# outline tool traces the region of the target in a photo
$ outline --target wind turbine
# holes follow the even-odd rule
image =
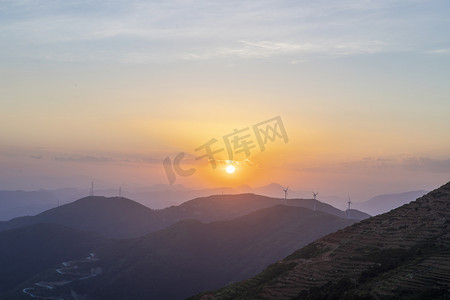
[[[348,196],[348,205],[347,216],[349,220],[350,218],[350,210],[352,202],[351,203],[350,196]]]
[[[91,187],[90,191],[89,196],[94,196],[94,182],[91,182]]]
[[[284,193],[284,204],[286,204],[287,195],[289,187],[288,185],[287,187],[283,189]]]
[[[318,192],[313,192],[315,191],[312,192],[314,197],[314,203],[313,201],[314,206],[312,207],[314,207],[314,211],[316,211],[316,197],[318,194]]]

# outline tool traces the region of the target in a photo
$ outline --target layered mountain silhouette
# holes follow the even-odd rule
[[[30,192],[26,191],[0,191],[0,220],[8,220],[18,216],[29,215],[34,215],[44,211],[52,208],[56,206],[59,200],[58,197],[47,191],[34,191]]]
[[[356,222],[358,218],[368,218],[367,214],[354,210],[350,212],[352,219],[347,218],[347,213],[316,200],[316,211],[312,210],[314,204],[312,199],[280,199],[251,194],[217,195],[199,198],[161,210],[153,210],[127,198],[91,196],[46,211],[35,216],[19,217],[6,222],[0,222],[0,259],[4,267],[0,274],[4,280],[0,286],[0,299],[26,299],[32,296],[47,297],[73,297],[74,292],[98,299],[142,299],[142,295],[158,299],[181,299],[205,290],[212,289],[253,276],[270,264],[320,237]],[[85,258],[93,253],[100,259],[93,264],[82,268]],[[62,275],[55,270],[78,269]],[[94,269],[95,276],[90,278],[89,267]]]
[[[267,185],[254,188],[244,185],[233,188],[227,187],[222,187],[203,189],[190,189],[180,185],[170,185],[158,184],[142,188],[137,188],[125,189],[124,194],[127,198],[131,199],[150,208],[159,210],[171,206],[176,206],[192,199],[213,195],[230,194],[238,194],[251,193],[276,198],[281,196],[284,187],[277,183],[272,183]],[[38,214],[52,208],[56,207],[58,203],[61,205],[73,202],[77,199],[84,198],[88,192],[87,189],[73,188],[62,188],[54,190],[20,191],[4,191],[0,190],[0,221],[6,221],[16,217]],[[338,208],[346,208],[346,200],[333,196],[320,195],[318,200]],[[119,189],[96,189],[95,194],[107,197],[117,197]],[[305,198],[305,195],[311,196],[311,191],[297,191],[290,189],[289,194],[290,198]],[[389,209],[394,208],[389,205]]]
[[[75,291],[81,297],[86,296],[90,299],[183,299],[204,290],[215,288],[253,276],[270,264],[284,257],[293,251],[311,242],[320,237],[356,222],[318,211],[315,212],[305,208],[276,205],[230,220],[205,223],[195,220],[183,220],[163,230],[151,233],[141,238],[124,240],[95,250],[96,256],[100,259],[96,267],[101,268],[102,273],[92,278],[53,288],[47,296],[68,296]],[[52,281],[61,281],[55,277],[55,272],[47,272],[34,278],[35,282],[50,285]],[[27,283],[16,290],[28,288],[31,283]]]
[[[407,205],[347,227],[357,220],[347,220],[348,215],[365,219],[368,215],[355,210],[344,212],[317,200],[315,212],[313,199],[288,199],[285,203],[280,199],[250,194],[212,196],[195,199],[179,205],[160,210],[153,210],[126,198],[87,197],[31,217],[23,217],[0,223],[0,265],[5,266],[1,272],[0,299],[26,299],[30,296],[101,299],[181,299],[200,292],[226,286],[216,291],[203,293],[193,297],[199,299],[251,299],[256,298],[279,299],[367,298],[438,297],[448,294],[450,278],[449,256],[450,252],[450,183]],[[98,261],[82,270],[83,258],[94,253]],[[99,235],[129,239],[115,240],[105,239]],[[79,271],[66,273],[60,270],[73,268]],[[84,280],[75,280],[74,275]]]
[[[194,199],[186,202],[178,206],[173,206],[160,211],[165,218],[179,220],[192,218],[206,222],[218,220],[230,219],[239,216],[249,213],[249,212],[283,203],[288,206],[293,206],[314,209],[314,199],[287,199],[285,203],[283,199],[269,197],[248,193],[244,194],[232,195],[216,195]],[[316,200],[316,210],[324,212],[344,218],[347,218],[347,212],[339,210],[328,204]],[[351,219],[362,220],[371,216],[361,211],[351,209]]]
[[[324,237],[291,254],[283,260],[271,265],[259,275],[239,283],[230,285],[218,290],[201,294],[193,298],[205,300],[220,299],[400,299],[445,299],[450,297],[450,183],[447,184],[408,204],[386,213],[360,222]]]
[[[92,196],[83,198],[74,202],[51,209],[35,216],[30,216],[15,218],[6,222],[0,222],[0,231],[42,223],[51,223],[60,224],[74,229],[94,232],[102,235],[106,237],[123,238],[140,236],[152,231],[158,230],[166,227],[165,222],[159,217],[157,212],[146,207],[134,201],[125,198],[117,197],[108,198],[99,196]]]
[[[178,206],[174,206],[161,210],[153,210],[132,200],[122,197],[110,197],[94,196],[86,197],[71,203],[54,208],[34,216],[19,217],[5,222],[0,222],[0,231],[22,227],[40,223],[51,223],[60,224],[75,229],[94,232],[110,238],[127,238],[138,237],[167,227],[179,221],[187,219],[193,219],[205,222],[232,219],[260,209],[280,204],[282,200],[253,194],[239,194],[237,195],[217,195],[199,198],[186,202]],[[317,210],[326,212],[346,219],[346,212],[337,209],[327,204],[316,201]],[[289,199],[285,205],[312,208],[314,199]],[[357,210],[351,210],[351,219],[360,220],[370,216]]]
[[[359,203],[354,203],[354,207],[358,209],[368,213],[372,215],[376,215],[384,213],[408,203],[426,194],[428,192],[424,190],[419,190],[417,191],[413,191],[395,194],[390,194],[380,195],[372,198],[367,201]]]

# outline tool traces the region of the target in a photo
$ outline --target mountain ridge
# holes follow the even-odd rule
[[[211,195],[251,193],[263,195],[274,198],[279,198],[284,187],[279,184],[274,182],[263,186],[253,187],[247,185],[243,185],[235,187],[218,187],[198,189],[190,189],[181,185],[173,185],[157,184],[143,188],[124,188],[123,193],[126,197],[144,205],[152,209],[160,210],[175,205],[179,205],[187,201],[197,198]],[[6,221],[18,216],[29,215],[35,215],[51,208],[56,207],[58,203],[62,205],[76,201],[77,199],[84,198],[88,193],[88,189],[74,188],[59,188],[61,189],[24,191],[16,190],[0,190],[0,220]],[[339,197],[322,195],[318,200],[340,209],[346,209],[346,200],[340,199]],[[118,196],[119,189],[104,189],[95,189],[96,195],[108,197],[114,197]],[[312,195],[310,191],[297,191],[290,189],[288,194],[292,198],[308,198]]]
[[[210,292],[199,294],[191,299],[223,299],[321,299],[328,297],[339,299],[360,299],[400,298],[419,295],[423,297],[432,295],[437,296],[450,295],[450,182],[414,201],[384,214],[382,214],[365,220],[326,236],[296,251],[281,261],[271,265],[264,271],[253,278]]]
[[[79,230],[95,232],[106,237],[121,238],[131,237],[143,235],[147,233],[146,228],[152,228],[156,230],[164,228],[164,221],[160,219],[156,212],[143,205],[129,199],[121,197],[88,196],[73,202],[43,212],[35,216],[30,216],[15,218],[9,221],[0,223],[0,230],[6,230],[30,225],[40,223],[53,223],[62,225]]]
[[[112,238],[131,238],[141,236],[159,230],[184,219],[195,219],[206,222],[230,219],[244,215],[259,209],[279,204],[283,200],[254,194],[239,194],[237,195],[215,195],[193,199],[177,206],[173,206],[162,210],[153,210],[139,203],[124,197],[115,197],[91,196],[82,198],[74,202],[50,209],[35,216],[18,217],[6,222],[0,222],[0,231],[27,226],[38,223],[56,223],[79,230],[91,231]],[[345,218],[347,214],[327,204],[317,201],[317,209]],[[288,199],[286,205],[313,208],[312,199]],[[369,217],[366,213],[352,211],[351,216],[356,219],[361,219]]]
[[[215,286],[249,277],[263,269],[267,265],[283,257],[298,247],[316,239],[317,237],[356,222],[318,211],[314,212],[306,208],[277,205],[262,209],[234,219],[204,223],[197,220],[184,220],[159,231],[151,233],[143,237],[118,244],[117,248],[111,247],[98,251],[99,257],[105,262],[103,274],[93,279],[88,286],[78,286],[80,293],[100,299],[142,299],[143,295],[150,299],[183,299],[210,286]],[[116,286],[121,288],[110,288]]]

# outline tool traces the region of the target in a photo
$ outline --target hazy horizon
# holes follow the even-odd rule
[[[195,171],[183,177],[174,171],[175,182],[194,189],[247,185],[254,187],[276,182],[296,190],[318,190],[327,195],[365,199],[375,195],[416,190],[433,190],[450,179],[450,100],[450,38],[447,12],[450,4],[445,1],[307,1],[211,2],[193,0],[156,2],[122,1],[107,3],[96,1],[4,1],[1,7],[0,34],[2,79],[0,83],[0,166],[0,189],[9,190],[53,189],[67,187],[89,187],[91,181],[105,188],[147,186],[171,182],[162,161],[169,157],[171,166],[178,153],[185,153],[180,169]],[[263,152],[253,126],[278,117],[286,131],[268,140]],[[232,148],[234,158],[230,159],[225,139],[229,137],[232,146],[235,129],[241,141],[252,142],[250,149]],[[201,146],[211,141],[217,163],[215,170],[207,158]],[[237,169],[232,175],[224,171],[228,159]]]

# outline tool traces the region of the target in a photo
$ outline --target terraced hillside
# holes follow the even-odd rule
[[[447,184],[408,204],[389,212],[360,222],[318,240],[295,252],[283,260],[272,265],[255,277],[212,292],[200,294],[194,298],[203,300],[220,299],[353,299],[384,299],[388,298],[431,299],[450,296],[450,183]]]

